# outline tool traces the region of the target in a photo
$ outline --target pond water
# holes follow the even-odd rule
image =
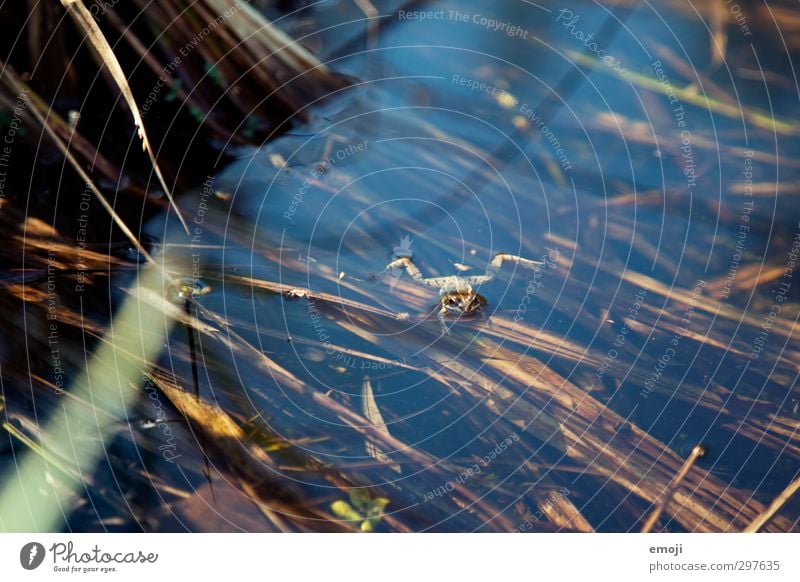
[[[352,86],[309,108],[309,122],[292,126],[259,149],[236,149],[236,161],[181,198],[180,205],[192,228],[192,239],[180,235],[172,217],[150,223],[147,232],[165,242],[166,263],[214,289],[196,300],[282,371],[269,373],[260,363],[203,334],[197,336],[198,391],[268,441],[292,443],[275,454],[287,479],[323,508],[344,497],[342,488],[360,487],[368,498],[389,500],[378,530],[451,531],[636,531],[695,444],[709,448],[659,523],[667,531],[740,529],[796,475],[799,464],[796,318],[800,296],[792,278],[800,216],[790,184],[798,183],[797,90],[784,50],[754,7],[746,31],[733,13],[725,15],[724,59],[715,58],[707,24],[715,31],[710,14],[644,3],[614,6],[520,2],[488,3],[457,1],[375,4],[381,14],[371,34],[355,4],[323,1],[277,21],[279,25],[314,50],[333,70],[352,79]],[[205,455],[178,421],[181,461],[176,465],[153,453],[166,437],[146,423],[121,448],[147,448],[146,470],[191,496],[166,502],[162,488],[141,495],[138,507],[159,507],[145,523],[122,520],[119,529],[267,529],[216,466],[225,462]],[[400,266],[383,272],[391,259],[409,255],[424,277],[483,275],[498,252],[543,262],[537,271],[507,260],[492,279],[473,286],[487,301],[479,315],[439,319],[439,288],[419,284]],[[180,375],[190,378],[185,329],[175,331],[162,358]],[[790,529],[800,514],[796,501],[775,528]],[[77,512],[74,523],[94,523],[97,513]]]

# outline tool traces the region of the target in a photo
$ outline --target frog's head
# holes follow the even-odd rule
[[[459,316],[471,315],[478,312],[482,307],[486,305],[486,299],[469,287],[450,291],[442,294],[439,302],[441,315],[449,314]]]

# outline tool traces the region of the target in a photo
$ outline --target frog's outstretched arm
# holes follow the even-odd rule
[[[495,276],[502,265],[504,261],[509,261],[514,262],[527,269],[538,270],[544,263],[540,261],[536,261],[524,258],[519,256],[506,253],[498,253],[490,263],[485,274],[477,276],[465,277],[460,278],[463,283],[471,285],[477,285],[491,281]]]
[[[439,288],[443,290],[454,290],[491,281],[502,266],[504,261],[513,261],[525,268],[537,270],[544,263],[505,253],[498,253],[489,265],[485,274],[471,277],[451,276],[424,278],[419,270],[409,257],[400,257],[389,263],[382,273],[385,274],[396,268],[404,268],[411,278],[421,284]]]

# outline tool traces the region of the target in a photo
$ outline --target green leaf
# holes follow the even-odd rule
[[[337,500],[331,504],[331,508],[334,514],[340,519],[350,521],[360,521],[360,530],[366,533],[373,532],[377,524],[381,521],[384,508],[389,504],[389,499],[385,498],[378,498],[372,499],[368,490],[355,488],[349,491],[349,496],[351,504],[343,500]]]
[[[350,504],[343,500],[337,500],[331,504],[331,510],[338,519],[349,521],[359,521],[363,520],[363,516],[356,511]]]

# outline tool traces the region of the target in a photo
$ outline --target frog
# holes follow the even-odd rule
[[[393,259],[379,275],[383,276],[398,269],[403,269],[417,284],[439,288],[438,308],[437,315],[444,332],[450,334],[445,320],[446,316],[469,317],[481,313],[488,303],[485,297],[476,291],[473,287],[492,281],[504,262],[513,262],[527,269],[538,270],[544,263],[508,253],[497,253],[489,264],[484,274],[471,276],[453,275],[437,277],[424,277],[418,267],[414,264],[411,252],[395,253]]]

